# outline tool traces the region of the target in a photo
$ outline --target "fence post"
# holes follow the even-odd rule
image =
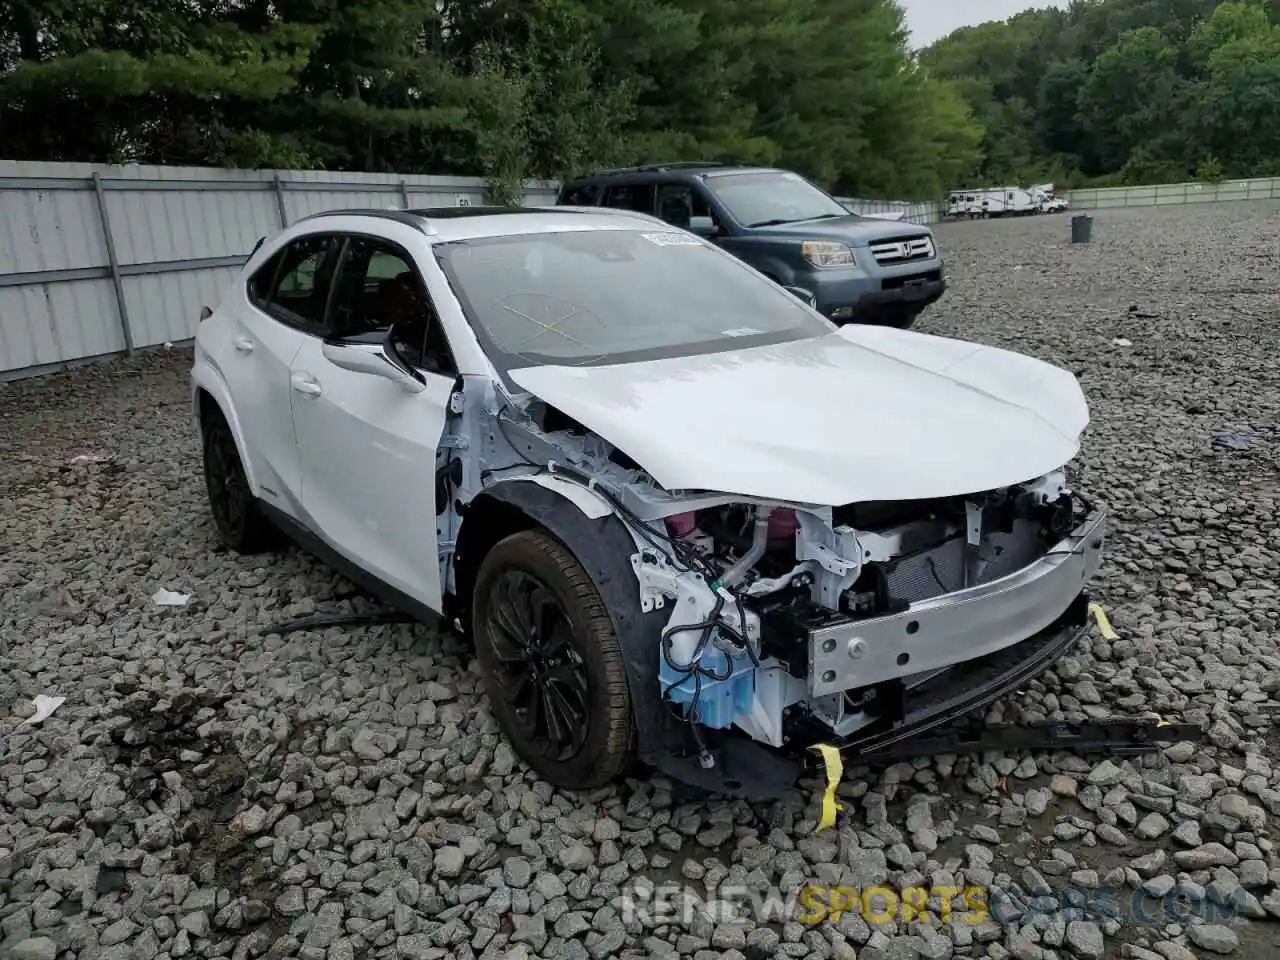
[[[405,209],[408,210],[410,206],[410,199],[406,180],[402,179],[399,184],[402,201]]]
[[[112,232],[102,179],[99,172],[93,172],[92,178],[108,261],[112,281],[125,345],[126,356],[133,357],[134,347],[126,300],[123,289],[121,275]]]
[[[278,172],[275,172],[273,176],[273,184],[281,230],[289,226],[288,221],[284,197],[284,191],[282,182]]]

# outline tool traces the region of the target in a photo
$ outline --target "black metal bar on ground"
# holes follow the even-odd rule
[[[133,356],[134,349],[126,299],[124,294],[119,265],[115,248],[103,183],[100,174],[95,172],[92,177],[96,196],[98,209],[109,265],[109,269],[116,297],[120,322],[124,339],[126,356]]]
[[[1187,723],[1166,723],[1156,720],[1121,718],[1110,718],[1083,723],[1051,722],[1025,725],[969,725],[920,735],[879,749],[851,752],[849,761],[873,763],[911,759],[942,754],[969,754],[988,751],[1009,752],[1024,750],[1064,750],[1121,755],[1132,755],[1154,752],[1166,745],[1182,741],[1203,741],[1206,732],[1200,725]]]

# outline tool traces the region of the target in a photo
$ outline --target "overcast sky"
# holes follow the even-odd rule
[[[925,46],[958,28],[991,20],[1002,20],[1026,9],[1050,6],[1066,6],[1065,0],[966,0],[897,0],[907,11],[907,24],[911,32],[911,47],[916,48]]]

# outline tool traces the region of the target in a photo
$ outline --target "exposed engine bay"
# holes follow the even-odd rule
[[[527,467],[530,480],[555,476],[603,497],[627,524],[638,548],[631,558],[642,611],[670,610],[658,649],[658,696],[690,732],[702,767],[716,763],[708,739],[736,732],[773,748],[804,746],[818,739],[846,739],[883,718],[886,683],[908,692],[964,662],[1006,649],[1049,627],[1080,595],[1084,580],[1100,561],[1101,519],[1084,520],[1062,469],[1009,487],[938,499],[857,503],[833,507],[762,501],[698,491],[664,491],[621,452],[555,409],[535,401],[525,409],[499,412],[482,458],[504,472]]]
[[[787,506],[729,504],[665,518],[674,553],[693,570],[678,573],[646,554],[637,571],[650,594],[675,592],[675,605],[661,651],[663,696],[695,723],[718,729],[733,725],[771,746],[782,746],[793,722],[815,721],[844,737],[876,718],[862,709],[882,676],[868,673],[859,684],[856,667],[869,638],[826,641],[833,653],[838,644],[853,670],[836,672],[811,661],[809,638],[911,610],[913,605],[998,580],[1032,564],[1068,534],[1074,521],[1073,499],[1060,472],[1028,484],[975,497],[921,502],[868,503],[835,508],[828,517]],[[908,627],[892,659],[898,676],[909,684],[929,679],[933,671],[912,672],[912,632]]]

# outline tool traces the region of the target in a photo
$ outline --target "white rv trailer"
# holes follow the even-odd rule
[[[1053,184],[1041,184],[1026,188],[1010,186],[953,191],[949,197],[947,213],[950,217],[981,218],[1031,215],[1065,208],[1065,202],[1053,198]]]

